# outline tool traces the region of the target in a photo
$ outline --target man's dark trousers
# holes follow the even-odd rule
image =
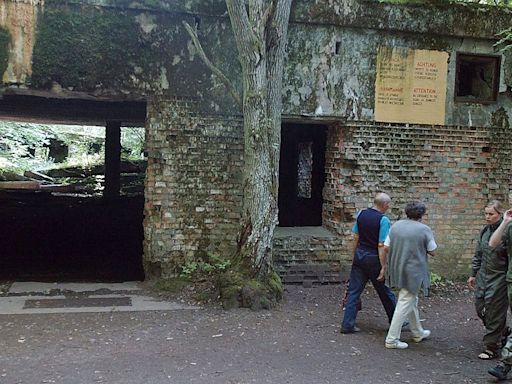
[[[358,247],[355,252],[350,277],[347,302],[345,308],[342,329],[350,331],[354,329],[357,313],[357,304],[368,280],[370,280],[378,294],[388,317],[390,323],[396,306],[396,297],[389,287],[385,285],[384,281],[376,281],[381,269],[380,261],[378,255],[371,251],[363,249]]]

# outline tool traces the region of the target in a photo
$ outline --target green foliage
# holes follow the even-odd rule
[[[42,170],[51,168],[75,166],[87,168],[98,164],[102,164],[104,160],[104,149],[96,153],[90,153],[91,144],[103,145],[105,138],[105,128],[101,127],[53,125],[47,125],[24,123],[0,122],[0,170],[22,174],[25,170]],[[122,128],[121,143],[124,151],[123,158],[140,161],[144,143],[144,129],[138,128]],[[53,159],[48,157],[48,146],[52,138],[64,143],[69,149],[68,158],[57,166],[53,163]]]
[[[127,155],[129,159],[140,159],[142,154],[144,150],[145,136],[145,129],[128,127],[121,130],[121,145],[123,149]]]
[[[512,5],[509,0],[456,0],[457,2],[464,3],[470,3],[487,5],[496,6],[500,6],[511,7]]]
[[[28,169],[33,165],[38,166],[42,166],[47,162],[36,158],[34,152],[36,147],[48,144],[51,133],[48,129],[34,129],[33,124],[12,123],[0,122],[0,169],[16,172],[22,170]]]
[[[443,282],[443,277],[440,275],[434,272],[430,272],[430,284],[434,286],[436,286]]]
[[[237,263],[231,259],[219,255],[211,254],[193,261],[188,262],[183,265],[180,277],[188,281],[192,281],[196,283],[209,282],[213,283],[214,292],[204,292],[205,295],[210,295],[209,299],[215,298],[219,298],[224,308],[228,309],[241,307],[250,308],[255,310],[264,309],[268,309],[276,305],[278,301],[282,298],[283,289],[280,277],[277,273],[273,272],[267,276],[261,277],[252,276],[248,269],[241,263]]]
[[[403,4],[414,4],[419,5],[430,4],[447,5],[460,3],[465,4],[476,4],[493,6],[506,7],[512,7],[512,2],[509,0],[377,0],[382,3]]]
[[[219,255],[211,254],[204,259],[206,260],[201,259],[197,261],[190,261],[186,263],[182,266],[182,270],[180,276],[187,279],[192,280],[200,280],[205,279],[209,277],[217,275],[228,270],[231,266],[231,260],[223,257]]]

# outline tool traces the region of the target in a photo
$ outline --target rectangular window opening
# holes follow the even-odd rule
[[[500,56],[486,55],[481,55],[458,53],[456,61],[455,101],[461,102],[482,103],[491,103],[497,100],[501,59]]]

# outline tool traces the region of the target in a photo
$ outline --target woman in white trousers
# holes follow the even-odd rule
[[[431,332],[423,328],[420,322],[418,307],[418,295],[421,288],[429,288],[428,255],[433,256],[434,252],[437,247],[432,231],[429,227],[420,222],[427,209],[422,202],[414,201],[406,205],[405,209],[406,219],[400,220],[392,225],[388,237],[384,243],[388,253],[388,272],[390,287],[399,288],[398,300],[392,320],[385,342],[385,347],[393,349],[404,349],[408,347],[407,343],[400,340],[402,326],[407,319],[409,320],[409,327],[413,336],[411,341],[420,342],[430,336]]]

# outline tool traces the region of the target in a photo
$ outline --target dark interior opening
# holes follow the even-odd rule
[[[285,227],[296,226],[322,226],[323,189],[325,181],[325,154],[327,127],[316,124],[301,124],[287,123],[282,125],[278,203],[279,207],[279,226]]]
[[[142,255],[143,231],[142,226],[144,197],[121,197],[117,200],[108,202],[101,197],[78,198],[53,195],[45,192],[38,193],[15,191],[1,191],[0,196],[2,219],[0,223],[0,236],[2,247],[0,258],[0,279],[22,281],[100,281],[109,282],[135,280],[143,280]]]
[[[456,101],[483,103],[495,102],[497,99],[499,84],[500,56],[475,55],[467,54],[457,54],[455,98]]]
[[[0,211],[2,215],[0,222],[0,240],[2,247],[0,254],[0,280],[77,281],[113,282],[145,279],[142,265],[143,245],[143,213],[144,201],[143,187],[129,193],[120,192],[119,196],[106,198],[100,194],[86,195],[82,194],[55,192],[51,188],[34,190],[18,189],[0,189]],[[65,122],[84,125],[93,123],[107,127],[107,118],[119,119],[124,126],[143,126],[145,118],[145,102],[109,103],[74,100],[53,100],[23,96],[19,97],[5,97],[0,102],[0,120],[11,120],[14,115],[18,121],[45,123]],[[93,153],[104,144],[99,144],[97,148],[90,147]],[[41,106],[34,109],[26,108],[27,103],[32,106]],[[134,179],[133,168],[127,178]],[[48,106],[46,113],[43,106]],[[121,174],[121,185],[124,180]]]

